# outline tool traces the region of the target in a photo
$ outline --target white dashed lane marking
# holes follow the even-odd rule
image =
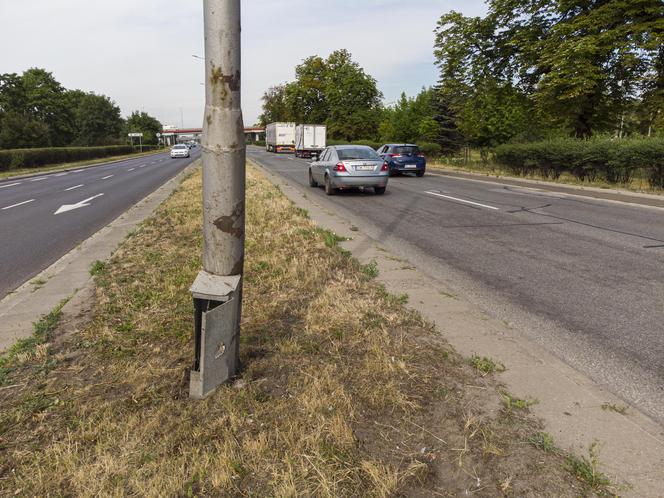
[[[2,210],[6,210],[20,206],[26,204],[33,202],[36,199],[32,199],[18,203],[5,207],[2,208]]]
[[[499,208],[463,199],[446,195],[440,194],[441,193],[431,192],[427,191],[426,194],[448,199],[455,201],[477,206],[482,207],[493,210],[499,210]]]

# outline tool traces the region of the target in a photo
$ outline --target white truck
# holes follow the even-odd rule
[[[276,122],[278,123],[271,123],[266,126],[266,150],[270,152],[293,152],[295,143],[295,132],[296,124],[294,123]]]
[[[302,124],[296,127],[295,132],[295,156],[310,158],[313,156],[318,156],[326,146],[326,125]]]

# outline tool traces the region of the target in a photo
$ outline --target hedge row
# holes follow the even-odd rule
[[[418,146],[420,150],[425,156],[429,157],[433,157],[438,156],[442,153],[442,149],[440,145],[433,143],[419,143]],[[328,140],[327,145],[365,145],[377,150],[386,143],[380,142],[369,141],[363,140],[350,142],[336,141],[332,140]]]
[[[604,139],[583,140],[569,139],[559,139],[530,143],[501,145],[494,150],[495,161],[515,174],[525,176],[537,173],[546,178],[557,179],[563,173],[568,173],[581,180],[595,181],[599,179],[616,184],[629,184],[637,171],[645,175],[652,187],[664,188],[664,138],[641,138],[616,140]]]
[[[140,151],[138,147],[133,148],[129,145],[122,145],[118,146],[80,147],[37,148],[27,149],[16,149],[0,150],[0,171],[4,171],[21,168],[34,168],[47,165],[81,161],[114,156],[131,154]],[[153,150],[157,147],[153,145],[143,145],[143,151]]]

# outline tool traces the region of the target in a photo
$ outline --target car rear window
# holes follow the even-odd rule
[[[172,148],[176,149],[184,149],[188,148],[184,145],[177,145]]]
[[[419,148],[416,146],[397,146],[395,147],[394,148],[394,153],[398,154],[407,155],[416,155],[420,153]]]
[[[380,160],[380,156],[372,149],[367,147],[368,148],[353,148],[339,149],[337,150],[338,156],[340,160],[350,160],[354,159],[373,160]]]

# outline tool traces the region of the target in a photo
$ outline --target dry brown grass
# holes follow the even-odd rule
[[[453,496],[471,491],[475,496],[575,496],[585,489],[565,469],[561,455],[540,451],[525,441],[542,428],[525,413],[500,411],[501,399],[494,379],[481,377],[426,324],[362,272],[359,264],[338,248],[255,170],[249,169],[247,247],[241,355],[243,369],[240,380],[199,403],[187,399],[186,369],[192,360],[192,306],[187,289],[200,267],[200,173],[188,178],[159,211],[128,239],[109,264],[98,269],[93,319],[82,325],[75,321],[62,324],[49,348],[27,358],[6,377],[6,384],[24,386],[0,391],[0,493],[9,496],[378,496]]]

